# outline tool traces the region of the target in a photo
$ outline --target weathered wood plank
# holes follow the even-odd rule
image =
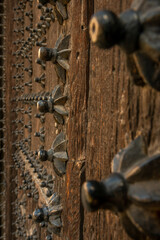
[[[87,143],[86,156],[86,179],[96,179],[98,180],[106,178],[110,173],[110,164],[113,157],[116,153],[137,135],[141,133],[145,135],[149,145],[155,149],[153,139],[155,140],[155,133],[158,141],[159,137],[156,133],[156,127],[158,133],[160,128],[159,119],[159,110],[160,97],[154,90],[146,89],[139,89],[132,84],[126,65],[126,61],[125,54],[116,47],[110,50],[101,50],[91,44],[89,90],[88,111]],[[117,240],[124,239],[130,239],[123,230],[118,218],[109,212],[99,211],[96,213],[85,213],[84,222],[85,229],[84,234],[84,239],[103,239],[112,239]],[[94,0],[94,8],[95,12],[104,8],[112,10],[117,13],[119,13],[130,6],[131,1],[98,1]]]
[[[69,86],[70,92],[69,96],[70,110],[67,132],[68,138],[68,144],[69,162],[67,166],[66,181],[66,192],[64,202],[64,239],[83,239],[83,210],[81,205],[80,196],[83,174],[81,171],[86,158],[86,141],[87,107],[89,84],[89,50],[88,21],[90,17],[92,11],[92,7],[93,3],[88,3],[88,1],[71,1],[71,13],[70,17],[71,25],[71,45],[72,51],[70,59],[70,70],[68,75],[69,81]]]
[[[71,44],[72,52],[70,58],[70,69],[67,75],[67,81],[65,87],[61,84],[56,75],[53,64],[48,62],[46,66],[46,86],[44,91],[51,91],[59,82],[68,95],[68,101],[66,105],[69,112],[69,117],[66,121],[66,126],[58,126],[58,131],[63,131],[67,134],[69,159],[66,176],[56,178],[55,189],[60,195],[64,209],[62,215],[63,227],[61,239],[70,240],[96,240],[101,239],[125,240],[129,239],[123,230],[118,218],[109,212],[101,211],[92,214],[84,211],[81,202],[81,187],[85,179],[101,179],[107,177],[110,173],[110,164],[113,157],[119,149],[127,145],[128,141],[135,138],[135,136],[141,133],[145,135],[149,148],[149,154],[156,152],[160,152],[159,144],[160,138],[160,126],[159,122],[160,106],[160,95],[153,90],[147,89],[140,89],[132,85],[126,65],[126,60],[125,55],[117,46],[111,50],[100,50],[89,42],[88,28],[89,20],[92,13],[104,8],[107,8],[119,13],[130,6],[131,1],[123,0],[103,0],[85,1],[71,0],[68,6],[69,19],[61,26],[56,22],[52,24],[50,29],[47,34],[47,47],[53,47],[60,33],[71,34]],[[11,204],[15,199],[11,191],[13,184],[9,184],[15,175],[15,169],[10,167],[14,164],[11,157],[12,149],[12,144],[15,140],[12,134],[14,127],[11,121],[16,118],[16,114],[11,113],[11,108],[16,106],[12,104],[11,100],[15,93],[11,90],[15,83],[12,78],[14,71],[11,66],[14,60],[10,53],[14,51],[12,41],[16,38],[13,34],[13,8],[17,3],[6,0],[8,8],[7,27],[7,54],[6,79],[7,97],[6,101],[7,107],[6,132],[7,140],[6,144],[7,150],[5,157],[6,161],[7,186],[6,231],[7,235],[6,239],[12,239],[12,232],[16,230],[13,225],[15,218],[12,214],[13,209]],[[56,135],[56,129],[54,120],[52,114],[46,114],[46,120],[45,125],[46,137],[44,146],[47,151],[50,147]],[[33,61],[32,92],[38,92],[42,90],[38,83],[34,83],[34,78],[40,76],[44,71],[35,62],[38,55],[38,47],[33,47],[32,55]],[[32,109],[32,133],[31,150],[36,151],[42,143],[32,135],[37,131],[42,125],[34,116],[37,111],[35,105]],[[34,16],[33,27],[36,27],[36,24],[39,20],[41,13],[37,8],[37,1],[33,2],[33,12]],[[27,216],[38,206],[31,200],[27,200]],[[50,174],[55,175],[51,162],[44,162],[44,166]],[[45,239],[46,235],[45,230],[38,229],[39,239]],[[31,227],[33,222],[27,221],[26,226],[28,231]],[[31,79],[25,74],[25,83]],[[28,116],[25,116],[25,125],[29,120]],[[25,26],[29,24],[26,17]],[[26,129],[25,138],[29,135]],[[24,92],[30,92],[26,87]],[[54,235],[54,239],[60,239],[60,238]],[[19,176],[20,184],[22,180]]]
[[[14,232],[15,228],[16,227],[12,224],[13,222],[14,224],[15,218],[13,214],[13,206],[11,203],[15,201],[14,196],[14,192],[12,192],[14,184],[12,180],[15,176],[15,171],[13,171],[13,167],[12,152],[13,148],[12,144],[15,140],[11,134],[14,129],[13,126],[12,121],[16,115],[11,111],[14,105],[11,101],[13,95],[12,94],[12,86],[14,86],[14,82],[12,78],[12,66],[13,60],[11,56],[12,54],[13,48],[12,41],[14,41],[13,30],[13,21],[10,20],[13,19],[13,7],[15,6],[15,2],[13,1],[6,0],[7,17],[6,20],[6,38],[5,42],[6,48],[6,59],[5,66],[6,72],[5,70],[6,79],[5,83],[6,87],[6,118],[5,120],[6,130],[5,134],[6,138],[5,147],[6,145],[6,150],[4,158],[5,160],[5,164],[6,186],[6,200],[7,198],[6,205],[6,227],[5,231],[6,235],[6,239],[12,239],[12,233]]]

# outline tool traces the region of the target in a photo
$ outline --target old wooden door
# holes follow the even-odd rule
[[[142,132],[146,136],[150,154],[159,151],[160,131],[159,117],[160,109],[160,95],[154,90],[135,87],[132,83],[126,65],[126,59],[124,53],[117,47],[107,51],[99,49],[90,43],[88,28],[90,18],[93,13],[103,8],[112,10],[118,13],[130,7],[131,1],[123,0],[71,0],[67,5],[68,18],[61,25],[56,19],[54,23],[48,16],[49,27],[43,26],[38,30],[37,23],[41,23],[40,17],[45,16],[46,12],[52,13],[53,6],[47,3],[48,10],[42,8],[38,9],[37,0],[18,0],[14,1],[6,0],[0,0],[0,15],[3,27],[0,38],[2,50],[2,63],[3,71],[1,75],[1,98],[3,102],[1,120],[3,124],[1,136],[3,143],[1,158],[0,199],[1,199],[0,228],[1,239],[45,239],[47,235],[53,237],[50,239],[77,240],[125,240],[129,239],[117,217],[110,212],[100,211],[93,213],[86,213],[81,203],[81,185],[87,179],[94,179],[99,180],[108,176],[110,172],[110,163],[115,154],[129,142]],[[48,204],[46,193],[47,189],[42,189],[41,184],[37,177],[38,166],[35,164],[38,160],[35,152],[42,147],[46,150],[50,149],[55,138],[63,131],[67,141],[67,151],[69,159],[66,168],[66,174],[59,176],[55,173],[52,162],[46,161],[40,163],[47,173],[44,177],[51,175],[54,181],[51,193],[56,192],[60,196],[63,209],[61,216],[62,221],[61,236],[50,234],[46,231],[47,227],[42,228],[28,217],[35,209]],[[69,46],[71,50],[69,61],[70,68],[66,73],[66,83],[62,82],[57,76],[53,63],[49,61],[43,66],[36,63],[39,48],[35,43],[45,38],[46,47],[53,48],[60,34],[71,35]],[[64,124],[56,124],[52,113],[47,113],[35,119],[35,114],[39,113],[31,98],[38,96],[50,94],[57,84],[61,85],[62,94],[68,97],[65,107],[69,115],[64,117]],[[45,85],[35,82],[34,79],[45,73]],[[30,175],[31,181],[29,186],[34,186],[32,190],[28,188],[24,173],[28,171]],[[30,160],[30,166],[26,161],[25,151],[19,145],[23,142],[27,147],[27,153]],[[41,129],[46,131],[40,135],[41,139],[33,135]],[[27,32],[26,26],[30,27]],[[28,103],[26,98],[30,98]]]

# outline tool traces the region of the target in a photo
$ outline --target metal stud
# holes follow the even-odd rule
[[[65,138],[65,136],[62,131],[55,139],[52,145],[51,149],[50,149],[47,151],[43,149],[39,150],[38,153],[38,157],[40,161],[47,161],[47,160],[53,163],[53,166],[55,171],[58,176],[62,176],[66,171],[66,162],[68,161],[67,146],[67,142]]]
[[[61,230],[62,225],[61,218],[62,207],[60,203],[60,199],[58,195],[55,193],[51,196],[50,200],[49,205],[42,208],[40,208],[36,209],[33,213],[32,218],[35,222],[40,223],[42,224],[43,222],[47,223],[47,227],[49,231],[49,229],[56,234],[59,235]]]
[[[43,142],[45,141],[45,131],[43,126],[41,129],[40,127],[40,131],[35,133],[34,135],[35,137],[39,137],[40,141]]]
[[[56,1],[50,0],[38,0],[39,3],[43,5],[46,5],[48,3],[52,4],[54,7],[54,11],[56,16],[59,23],[59,24],[63,24],[63,20],[66,20],[68,17],[66,5],[71,1],[69,0],[54,0]],[[39,7],[40,9],[40,6]]]
[[[70,35],[65,36],[65,37],[62,35],[61,34],[57,41],[54,48],[50,48],[42,47],[39,49],[38,56],[39,59],[44,62],[48,61],[52,61],[52,62],[55,66],[56,71],[58,76],[62,81],[64,84],[66,81],[66,70],[69,70],[69,66],[68,61],[71,51],[69,48]]]
[[[64,105],[67,99],[67,96],[63,96],[61,90],[60,86],[58,85],[57,85],[52,92],[52,96],[46,100],[42,100],[37,102],[37,108],[41,113],[45,113],[48,112],[53,113],[55,119],[59,124],[63,124],[64,122],[64,116],[67,116],[68,114],[64,107]]]
[[[46,37],[44,37],[41,41],[37,42],[36,41],[36,46],[43,47],[41,46],[45,47],[47,45],[46,41]]]
[[[45,115],[42,113],[38,113],[40,114],[35,114],[34,116],[35,118],[39,118],[41,122],[41,123],[45,123]]]
[[[44,89],[45,85],[46,76],[44,72],[39,78],[37,76],[34,80],[34,81],[40,84],[41,84],[41,85]]]

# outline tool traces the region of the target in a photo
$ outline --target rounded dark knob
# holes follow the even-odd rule
[[[50,59],[50,50],[49,49],[44,47],[40,47],[38,53],[38,58],[42,60],[43,61],[51,60]]]
[[[49,234],[46,238],[46,240],[52,240],[52,236],[50,235]]]
[[[110,48],[114,45],[115,45],[118,40],[117,38],[118,38],[120,24],[118,18],[113,12],[103,10],[105,11],[100,11],[98,12],[94,15],[93,16],[90,22],[89,30],[91,39],[93,43],[95,43],[98,47],[103,48]]]
[[[82,187],[82,198],[83,206],[89,211],[96,211],[99,207],[101,205],[101,201],[104,190],[103,185],[96,181],[88,181],[84,183]]]
[[[44,228],[45,226],[45,222],[41,222],[40,225],[41,228]]]
[[[27,197],[30,198],[32,197],[32,194],[31,193],[27,193]]]
[[[47,186],[45,182],[41,182],[41,185],[39,185],[43,188]]]
[[[37,110],[38,110],[43,113],[47,112],[48,110],[48,105],[46,101],[41,100],[37,102]]]
[[[32,215],[33,220],[34,220],[39,223],[44,221],[44,214],[42,209],[40,208],[38,209],[36,209],[33,213],[33,217]]]
[[[38,157],[40,161],[45,161],[49,158],[48,157],[47,151],[43,150],[40,150],[38,153]]]
[[[28,217],[28,219],[32,219],[32,214],[29,214]]]
[[[36,77],[34,80],[34,81],[39,83],[40,82],[41,82],[40,78]],[[38,45],[37,44],[37,46],[38,46]]]
[[[49,190],[47,190],[46,196],[49,197],[51,197],[53,193]]]
[[[44,5],[48,3],[50,1],[46,0],[37,0],[38,3]]]

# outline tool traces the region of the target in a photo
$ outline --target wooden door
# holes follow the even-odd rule
[[[115,154],[137,136],[142,133],[146,138],[150,154],[154,153],[159,151],[160,129],[159,119],[160,107],[160,95],[154,90],[135,87],[131,81],[127,68],[125,55],[117,46],[110,50],[100,50],[90,42],[88,30],[89,21],[93,13],[101,9],[109,9],[119,13],[130,7],[131,1],[121,0],[100,0],[84,1],[72,0],[67,4],[68,17],[61,26],[57,20],[50,22],[50,27],[46,30],[46,34],[42,34],[37,41],[46,36],[46,46],[52,49],[61,33],[65,35],[71,34],[70,43],[71,52],[69,60],[70,67],[66,74],[66,80],[65,84],[57,77],[53,62],[46,62],[45,69],[36,63],[39,47],[32,43],[29,49],[25,49],[23,42],[27,41],[32,28],[36,29],[43,11],[39,9],[37,1],[2,0],[4,11],[4,34],[2,43],[4,59],[4,70],[1,89],[1,97],[3,101],[4,126],[2,127],[4,134],[4,154],[2,158],[1,169],[2,174],[1,183],[6,182],[1,192],[5,191],[1,206],[1,239],[26,239],[34,233],[34,239],[44,239],[48,235],[46,228],[42,228],[27,217],[37,208],[47,204],[48,200],[39,183],[36,171],[32,171],[30,166],[26,165],[26,159],[18,144],[24,140],[30,154],[35,154],[31,156],[32,163],[38,161],[35,153],[41,147],[49,151],[54,140],[59,133],[63,132],[67,140],[67,150],[69,159],[66,168],[66,173],[61,177],[55,173],[52,162],[47,161],[41,163],[48,174],[55,178],[53,189],[60,196],[63,209],[61,217],[62,223],[61,236],[52,235],[53,239],[73,240],[122,240],[129,239],[123,229],[118,217],[109,212],[101,211],[94,213],[86,213],[81,203],[81,186],[86,179],[94,179],[99,180],[107,177],[110,172],[110,164]],[[61,87],[62,93],[68,97],[65,107],[69,115],[64,117],[64,124],[56,124],[52,113],[45,114],[45,123],[34,117],[38,112],[35,104],[27,103],[23,97],[44,92],[51,92],[58,83]],[[38,192],[39,199],[28,198],[28,194],[33,192],[25,188],[24,170],[25,166],[29,172]],[[45,88],[33,80],[45,72]],[[44,142],[33,135],[43,127],[45,131]],[[31,18],[25,15],[26,11],[30,13]],[[24,68],[32,69],[32,74],[26,70]],[[47,7],[55,8],[48,3]],[[13,64],[24,64],[19,67]],[[25,29],[30,26],[29,32]],[[17,100],[22,96],[21,101]]]

